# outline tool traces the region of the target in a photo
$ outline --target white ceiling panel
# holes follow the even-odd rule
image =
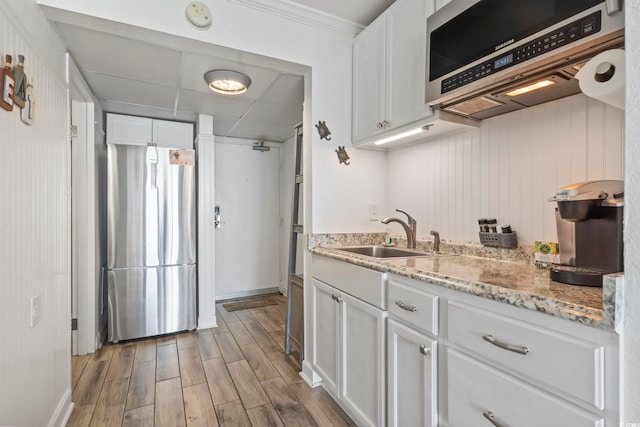
[[[127,103],[173,109],[175,101],[176,89],[158,85],[153,83],[122,78],[91,72],[85,72],[84,76],[95,95],[102,100],[112,100]]]
[[[81,70],[98,72],[109,75],[156,83],[166,86],[178,87],[180,77],[181,51],[169,49],[117,36],[64,24],[59,24],[60,30],[69,51]]]
[[[286,104],[293,103],[302,106],[304,95],[304,76],[285,74],[280,74],[277,80],[266,90],[261,98],[261,101],[278,104]]]
[[[221,136],[228,136],[229,132],[237,125],[238,119],[229,117],[221,116],[216,116],[213,120],[213,129],[214,135]],[[253,139],[258,139],[253,137],[255,133],[243,133],[242,138]]]
[[[257,101],[247,113],[244,118],[245,120],[250,121],[284,124],[291,126],[293,126],[301,122],[302,114],[302,104],[296,104],[292,103],[284,104],[274,104],[261,101]]]
[[[201,114],[206,114],[215,116],[221,115],[241,118],[246,112],[256,101],[240,96],[231,97],[216,93],[210,90],[206,93],[185,89],[180,90],[180,96],[177,109],[189,111],[195,111]]]

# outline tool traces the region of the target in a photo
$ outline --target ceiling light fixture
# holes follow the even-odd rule
[[[527,86],[522,87],[506,93],[506,95],[512,97],[524,94],[545,87],[555,84],[554,80],[545,79],[532,84]]]
[[[204,73],[204,78],[211,90],[218,93],[230,95],[238,95],[246,92],[251,83],[251,79],[245,74],[231,70],[212,70]]]

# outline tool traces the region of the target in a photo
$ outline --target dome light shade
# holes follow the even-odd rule
[[[212,70],[204,73],[204,78],[210,89],[218,93],[230,95],[238,95],[246,92],[251,83],[251,79],[245,74],[231,70]]]

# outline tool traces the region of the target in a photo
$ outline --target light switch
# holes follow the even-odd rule
[[[371,203],[369,206],[369,220],[372,221],[377,221],[378,219],[378,204],[374,203]]]

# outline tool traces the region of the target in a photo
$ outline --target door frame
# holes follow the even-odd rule
[[[99,285],[96,281],[98,267],[96,263],[96,230],[95,157],[95,131],[96,127],[95,102],[91,91],[71,57],[67,54],[69,93],[69,127],[73,122],[77,127],[77,136],[71,139],[71,182],[72,212],[71,216],[72,244],[72,314],[77,320],[77,330],[72,332],[72,355],[82,355],[95,352],[101,342],[97,325],[96,309],[99,304],[97,292]]]

